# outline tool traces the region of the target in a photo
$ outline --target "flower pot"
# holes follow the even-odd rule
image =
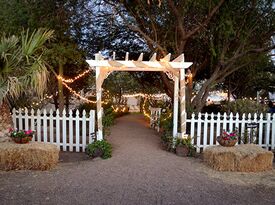
[[[176,154],[179,156],[183,157],[187,157],[189,153],[189,148],[186,146],[177,146],[176,149]]]
[[[238,141],[238,139],[232,140],[225,140],[220,137],[218,137],[217,140],[220,145],[226,147],[231,147],[235,146],[235,145]]]

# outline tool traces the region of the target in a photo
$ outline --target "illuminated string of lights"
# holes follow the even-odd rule
[[[112,104],[111,109],[112,107],[113,111],[117,113],[118,112],[126,112],[127,108],[125,105],[121,110],[121,107],[117,107],[115,108]]]
[[[142,108],[144,116],[149,117],[147,118],[151,118],[151,114],[147,113],[145,107],[145,105],[148,100],[147,96],[146,98],[145,96],[145,100],[144,100]]]
[[[71,93],[77,97],[83,100],[84,101],[89,102],[87,103],[92,103],[94,104],[98,102],[96,101],[90,100],[87,98],[82,96],[74,90],[64,82],[62,80],[62,83],[69,91]],[[108,102],[106,101],[102,101],[102,104],[108,104]]]
[[[32,102],[31,108],[32,107],[33,109],[33,106],[37,106],[41,104],[44,100],[51,99],[53,98],[53,95],[48,96],[47,93],[44,98],[43,98],[38,102]]]
[[[154,98],[160,98],[165,97],[168,95],[164,93],[158,94],[153,94],[151,95],[143,93],[138,93],[134,94],[125,94],[121,96],[126,98],[129,97],[146,97],[150,96]]]
[[[59,75],[57,75],[57,79],[61,80],[63,82],[68,83],[72,83],[77,80],[81,78],[90,72],[91,72],[92,69],[89,69],[85,71],[74,77],[75,78],[66,79]]]
[[[161,120],[165,121],[171,117],[172,117],[172,113],[173,112],[169,113],[169,115],[165,118]]]

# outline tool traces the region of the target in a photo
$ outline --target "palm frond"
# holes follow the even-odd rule
[[[52,38],[53,38],[53,30],[38,29],[33,32],[34,33],[29,34],[29,30],[26,31],[21,33],[22,52],[23,56],[25,56],[28,62],[28,60],[29,56],[33,55],[36,51],[42,48],[43,44],[46,44],[44,43]]]
[[[18,42],[19,42],[17,37],[13,36],[10,37],[2,36],[0,43],[0,74],[3,73],[7,73],[11,71],[18,65],[19,61],[20,54],[21,52],[20,48],[18,48]]]
[[[19,95],[28,90],[32,90],[36,92],[39,96],[42,96],[47,84],[48,76],[48,72],[46,66],[46,64],[43,59],[44,49],[44,44],[53,37],[53,30],[39,29],[30,34],[28,30],[21,33],[21,43],[18,38],[13,36],[9,37],[3,36],[0,39],[0,85],[2,82],[3,85],[0,90],[0,103],[8,95],[14,98],[18,97]]]

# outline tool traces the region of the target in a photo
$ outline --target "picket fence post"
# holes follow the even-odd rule
[[[36,130],[37,128],[37,141],[40,142],[41,142],[41,113],[39,108],[37,111],[37,125],[36,123],[37,127]]]
[[[49,119],[50,133],[50,143],[54,143],[54,139],[53,130],[54,130],[53,123],[53,111],[54,110],[50,109],[49,114]]]
[[[197,152],[200,152],[201,140],[201,124],[202,120],[201,117],[201,113],[199,113],[198,116],[198,123],[197,127],[198,125],[197,134]]]
[[[76,116],[75,121],[76,125],[75,130],[76,144],[76,152],[79,152],[80,150],[79,142],[80,140],[79,141],[80,136],[79,131],[80,133],[79,124],[79,112],[80,111],[76,110]]]
[[[82,152],[85,152],[86,142],[86,112],[87,111],[83,110],[82,115]]]

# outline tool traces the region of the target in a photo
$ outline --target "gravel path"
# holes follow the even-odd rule
[[[226,173],[217,173],[204,166],[199,159],[187,158],[182,158],[168,152],[162,150],[159,146],[159,136],[152,130],[147,127],[141,115],[129,115],[118,119],[116,125],[111,129],[112,134],[109,138],[114,147],[112,159],[103,160],[99,159],[67,163],[60,163],[55,170],[47,171],[22,171],[0,172],[0,204],[123,204],[127,205],[142,204],[148,204],[152,205],[157,204],[219,204],[275,204],[275,185],[267,186],[249,179],[254,177],[264,179],[275,182],[275,176],[273,171],[258,175],[256,174],[243,174],[241,173],[233,175]],[[242,180],[247,178],[247,181]]]

